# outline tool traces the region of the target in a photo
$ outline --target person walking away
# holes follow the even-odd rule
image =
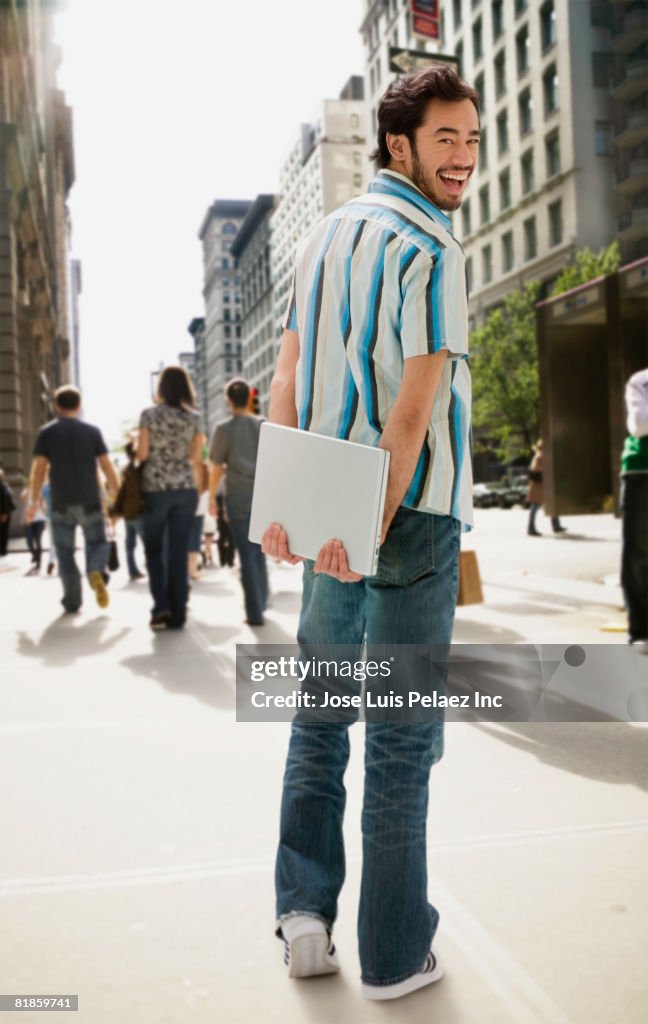
[[[21,494],[21,499],[24,503],[25,511],[24,515],[25,523],[25,537],[31,557],[31,566],[26,575],[39,575],[42,557],[42,537],[46,524],[45,507],[42,492],[30,522],[26,520],[27,505],[29,498],[29,488],[25,488]]]
[[[627,382],[625,392],[628,431],[621,456],[622,559],[621,578],[623,593],[628,615],[628,638],[630,643],[648,650],[648,367],[632,375]]]
[[[420,644],[449,649],[457,597],[460,533],[472,525],[471,386],[468,364],[468,315],[465,255],[453,235],[449,213],[457,209],[479,158],[479,95],[446,64],[434,64],[391,83],[378,106],[378,171],[366,195],[352,200],[325,218],[299,243],[278,361],[271,388],[271,421],[388,450],[391,454],[377,575],[364,578],[350,571],[345,547],[335,537],[323,545],[316,560],[304,561],[302,605],[297,638],[307,651],[322,645],[350,645],[361,657],[363,646],[392,645],[395,654]],[[443,719],[418,722],[366,721],[363,818],[363,852],[358,934],[363,996],[373,1000],[394,999],[439,979],[444,971],[432,943],[440,919],[427,894],[426,826],[430,769],[443,752]],[[283,940],[285,961],[292,978],[340,970],[332,933],[345,872],[343,835],[344,777],[349,755],[349,721],[301,722],[298,717],[292,725],[284,779],[276,869],[276,935]],[[270,524],[262,539],[265,554],[296,563],[282,524]],[[406,672],[396,680],[407,687]]]
[[[185,625],[188,594],[187,561],[189,538],[197,504],[201,476],[203,436],[200,417],[195,408],[195,396],[189,376],[182,366],[167,366],[160,375],[155,405],[142,411],[136,460],[142,465],[142,486],[144,501],[142,520],[149,585],[153,602],[150,625],[153,630],[182,629]]]
[[[217,543],[219,556],[219,560],[221,567],[233,567],[234,563],[235,547],[230,530],[225,507],[225,501],[222,481],[216,492],[216,511]]]
[[[8,544],[12,514],[16,508],[12,490],[5,478],[3,469],[0,467],[0,557],[6,556],[8,548]]]
[[[143,579],[145,574],[140,571],[136,559],[136,547],[138,537],[143,540],[143,530],[141,518],[142,508],[141,467],[137,465],[135,460],[136,452],[132,439],[126,443],[124,450],[129,461],[123,471],[120,488],[115,502],[112,507],[111,514],[124,519],[125,531],[125,546],[127,566],[130,580],[135,581]]]
[[[529,485],[527,493],[527,499],[529,506],[529,516],[527,530],[529,536],[542,536],[541,532],[537,530],[536,523],[537,512],[543,504],[543,442],[540,438],[534,447],[534,452],[529,471]],[[554,534],[568,532],[561,524],[558,516],[551,516],[551,523]]]
[[[210,513],[216,515],[216,494],[221,478],[225,473],[225,505],[230,531],[239,554],[247,624],[254,626],[263,626],[268,593],[266,558],[259,545],[248,539],[255,470],[260,430],[263,418],[250,412],[249,407],[250,388],[245,380],[238,378],[230,382],[225,389],[230,418],[216,425],[211,442],[209,456],[212,465],[210,475]]]
[[[65,612],[73,614],[80,609],[82,602],[81,578],[75,557],[75,538],[77,526],[81,528],[85,542],[87,576],[99,607],[106,608],[109,600],[105,577],[108,548],[98,480],[98,467],[103,474],[112,497],[117,494],[119,482],[100,429],[81,420],[81,392],[76,387],[66,385],[57,389],[54,398],[56,419],[42,427],[35,441],[30,479],[30,497],[26,521],[31,521],[37,510],[43,484],[49,467],[52,505],[52,532],[63,590],[62,602]]]

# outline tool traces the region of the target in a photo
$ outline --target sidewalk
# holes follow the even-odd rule
[[[79,993],[78,1024],[156,1024],[333,1021],[478,1024],[641,1024],[648,1000],[644,961],[646,905],[645,855],[648,820],[647,730],[631,723],[448,725],[445,757],[432,772],[429,835],[430,895],[442,914],[438,942],[448,970],[441,984],[395,1003],[377,1006],[360,1000],[355,931],[361,850],[362,726],[353,730],[346,832],[348,871],[335,936],[344,970],[340,976],[293,983],[284,976],[280,944],[273,938],[272,874],[287,728],[234,722],[234,644],[255,639],[243,619],[237,574],[213,569],[192,589],[190,626],[183,634],[152,635],[147,627],[149,599],[145,581],[131,585],[121,569],[111,583],[111,608],[102,614],[86,591],[86,608],[76,619],[59,618],[60,583],[54,578],[25,578],[28,556],[10,553],[0,575],[0,796],[4,829],[0,860],[0,991],[7,993]],[[521,511],[484,510],[466,544],[477,547],[486,603],[458,609],[456,639],[464,642],[625,643],[625,634],[602,632],[602,626],[625,619],[615,578],[619,562],[619,523],[608,516],[566,520],[571,535],[527,539]],[[299,604],[300,570],[280,565],[271,572],[272,600],[267,626],[255,636],[267,643],[293,641]],[[42,1015],[26,1013],[19,1019],[42,1024]]]

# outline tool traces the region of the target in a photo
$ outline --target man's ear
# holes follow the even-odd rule
[[[411,148],[409,140],[405,134],[394,134],[386,133],[386,144],[391,156],[395,161],[403,163],[408,161],[411,155]]]

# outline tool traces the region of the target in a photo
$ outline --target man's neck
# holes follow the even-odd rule
[[[250,415],[250,411],[246,408],[242,408],[232,407],[231,411],[233,416],[243,416]]]
[[[70,418],[68,419],[78,418],[81,410],[68,410],[56,409],[56,415],[60,418]]]

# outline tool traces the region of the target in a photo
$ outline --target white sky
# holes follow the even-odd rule
[[[181,0],[69,0],[68,9],[58,17],[58,39],[64,54],[57,81],[73,109],[76,181],[70,195],[74,255],[82,260],[81,333],[81,377],[86,418],[101,427],[109,444],[119,439],[123,421],[134,421],[150,399],[150,374],[161,362],[175,362],[179,352],[193,347],[186,329],[193,317],[203,315],[201,244],[196,236],[206,211],[214,198],[249,198],[278,189],[279,167],[302,121],[310,120],[322,98],[335,98],[351,74],[363,74],[363,53],[359,28],[365,3],[358,0]]]

